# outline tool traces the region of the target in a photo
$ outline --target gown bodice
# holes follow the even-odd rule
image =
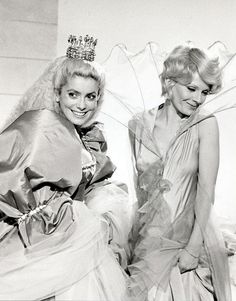
[[[159,174],[158,185],[168,184],[168,189],[165,190],[164,196],[170,215],[170,222],[174,220],[184,209],[184,207],[195,200],[197,185],[198,163],[199,137],[198,139],[198,124],[188,127],[186,130],[177,132],[176,136],[171,141],[165,153],[161,152],[158,143],[154,137],[153,130],[155,126],[155,121],[158,110],[157,108],[145,114],[148,114],[152,117],[145,116],[145,120],[149,120],[145,124],[145,130],[140,133],[140,141],[142,141],[136,149],[136,165],[138,176],[139,185],[145,188],[143,190],[149,190],[145,187],[151,187],[156,178],[155,174]],[[140,202],[145,204],[145,199]]]

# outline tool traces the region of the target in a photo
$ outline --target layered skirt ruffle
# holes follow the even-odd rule
[[[34,245],[26,249],[17,249],[7,256],[5,254],[0,260],[1,269],[0,272],[0,300],[41,300],[46,298],[53,297],[57,300],[108,300],[121,301],[125,300],[126,290],[125,276],[111,249],[108,247],[109,227],[107,222],[89,209],[81,202],[73,202],[73,215],[74,221],[70,227],[66,232],[57,233]]]

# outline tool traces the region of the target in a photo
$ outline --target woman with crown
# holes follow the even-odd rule
[[[25,94],[11,113],[0,133],[0,188],[0,266],[0,300],[41,300],[45,299],[56,300],[97,300],[122,301],[126,300],[126,279],[122,267],[126,266],[126,246],[130,223],[127,194],[123,185],[115,184],[108,180],[116,169],[106,154],[107,146],[99,123],[94,121],[102,104],[105,80],[104,72],[100,66],[93,61],[96,41],[86,35],[84,42],[71,36],[69,40],[71,44],[67,51],[67,56],[58,58],[51,64],[43,74]]]
[[[151,301],[227,301],[231,301],[230,285],[225,247],[212,216],[212,206],[214,202],[214,192],[219,162],[218,128],[216,118],[204,109],[203,105],[208,94],[213,94],[219,91],[221,87],[221,70],[217,59],[210,59],[202,50],[188,46],[177,46],[165,60],[161,77],[162,93],[166,100],[164,104],[136,116],[130,122],[130,139],[134,157],[136,176],[136,187],[138,202],[137,218],[132,231],[133,255],[129,271],[131,275],[129,287],[134,300]]]

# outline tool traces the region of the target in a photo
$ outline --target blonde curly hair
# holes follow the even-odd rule
[[[197,72],[202,80],[209,86],[210,92],[212,94],[217,93],[221,89],[222,85],[222,81],[221,70],[219,66],[218,58],[210,59],[202,49],[196,48],[188,46],[181,46],[183,45],[175,47],[164,62],[163,67],[163,71],[160,76],[162,88],[162,96],[167,98],[171,98],[171,90],[175,82],[178,82],[184,85],[191,83],[193,76],[193,74]],[[167,84],[167,79],[173,80],[172,84]]]

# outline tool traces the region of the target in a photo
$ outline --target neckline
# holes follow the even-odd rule
[[[176,132],[176,133],[170,140],[165,151],[163,153],[159,148],[154,136],[154,132],[156,121],[158,117],[159,108],[157,107],[148,111],[146,116],[144,116],[144,124],[147,124],[148,127],[151,135],[147,135],[147,139],[150,139],[156,154],[161,161],[164,162],[168,159],[168,154],[171,148],[178,138],[189,128],[193,125],[199,121],[196,120],[196,116],[198,116],[199,108],[191,115],[182,119],[181,120],[180,125]]]

